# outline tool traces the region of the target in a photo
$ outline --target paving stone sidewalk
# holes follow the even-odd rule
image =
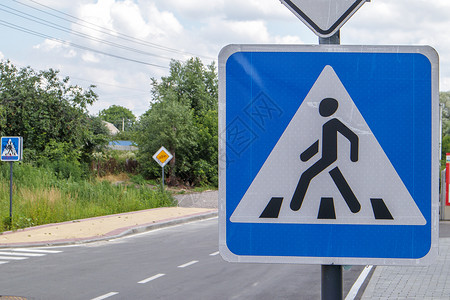
[[[366,300],[385,300],[398,299],[407,300],[414,299],[439,300],[450,299],[450,238],[439,238],[439,255],[437,260],[431,266],[378,266],[375,271],[361,299]]]

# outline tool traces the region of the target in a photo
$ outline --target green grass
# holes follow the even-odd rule
[[[50,170],[46,168],[37,168],[25,163],[14,163],[13,180],[13,212],[12,223],[9,222],[9,164],[4,163],[0,165],[0,231],[73,220],[152,208],[175,205],[170,193],[152,190],[143,185],[114,185],[105,181],[101,182],[94,179],[73,180],[72,178],[66,179],[60,179]]]

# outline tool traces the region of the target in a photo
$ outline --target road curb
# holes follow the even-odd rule
[[[177,225],[206,219],[213,218],[218,216],[218,211],[211,211],[213,212],[200,213],[183,217],[160,221],[158,222],[130,227],[125,227],[116,229],[104,235],[96,237],[92,237],[73,239],[42,242],[26,243],[18,243],[7,245],[0,245],[0,249],[16,248],[37,247],[60,246],[82,244],[90,243],[114,239],[130,235],[154,230]]]

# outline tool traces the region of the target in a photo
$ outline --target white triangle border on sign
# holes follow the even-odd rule
[[[246,223],[327,224],[402,225],[425,225],[426,220],[408,190],[337,75],[331,66],[326,66],[321,73],[288,125],[240,201],[230,218],[230,222]],[[300,177],[302,173],[320,158],[321,147],[322,125],[327,121],[318,114],[318,107],[321,100],[329,97],[338,99],[339,107],[336,113],[327,119],[335,118],[359,136],[359,161],[350,162],[350,145],[348,140],[339,134],[338,141],[338,157],[336,161],[312,180],[308,188],[302,207],[297,211],[291,210],[289,204]],[[361,210],[355,214],[350,211],[328,172],[337,165],[361,204]],[[336,219],[318,219],[318,213],[321,197],[333,198],[336,215]],[[394,219],[376,219],[370,198],[382,199]],[[283,198],[278,217],[264,218],[260,217],[272,197]],[[300,160],[299,155],[319,138],[319,153],[305,163]]]

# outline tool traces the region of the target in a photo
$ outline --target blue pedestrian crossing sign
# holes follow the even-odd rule
[[[22,160],[22,154],[23,142],[22,137],[18,137],[15,136],[11,137],[1,137],[1,147],[0,151],[1,157],[1,161],[18,161]]]
[[[427,264],[437,256],[438,180],[438,123],[439,118],[438,67],[438,55],[431,47],[387,46],[326,46],[232,45],[224,48],[219,56],[219,240],[221,254],[226,260],[244,262],[271,262],[337,264]]]

